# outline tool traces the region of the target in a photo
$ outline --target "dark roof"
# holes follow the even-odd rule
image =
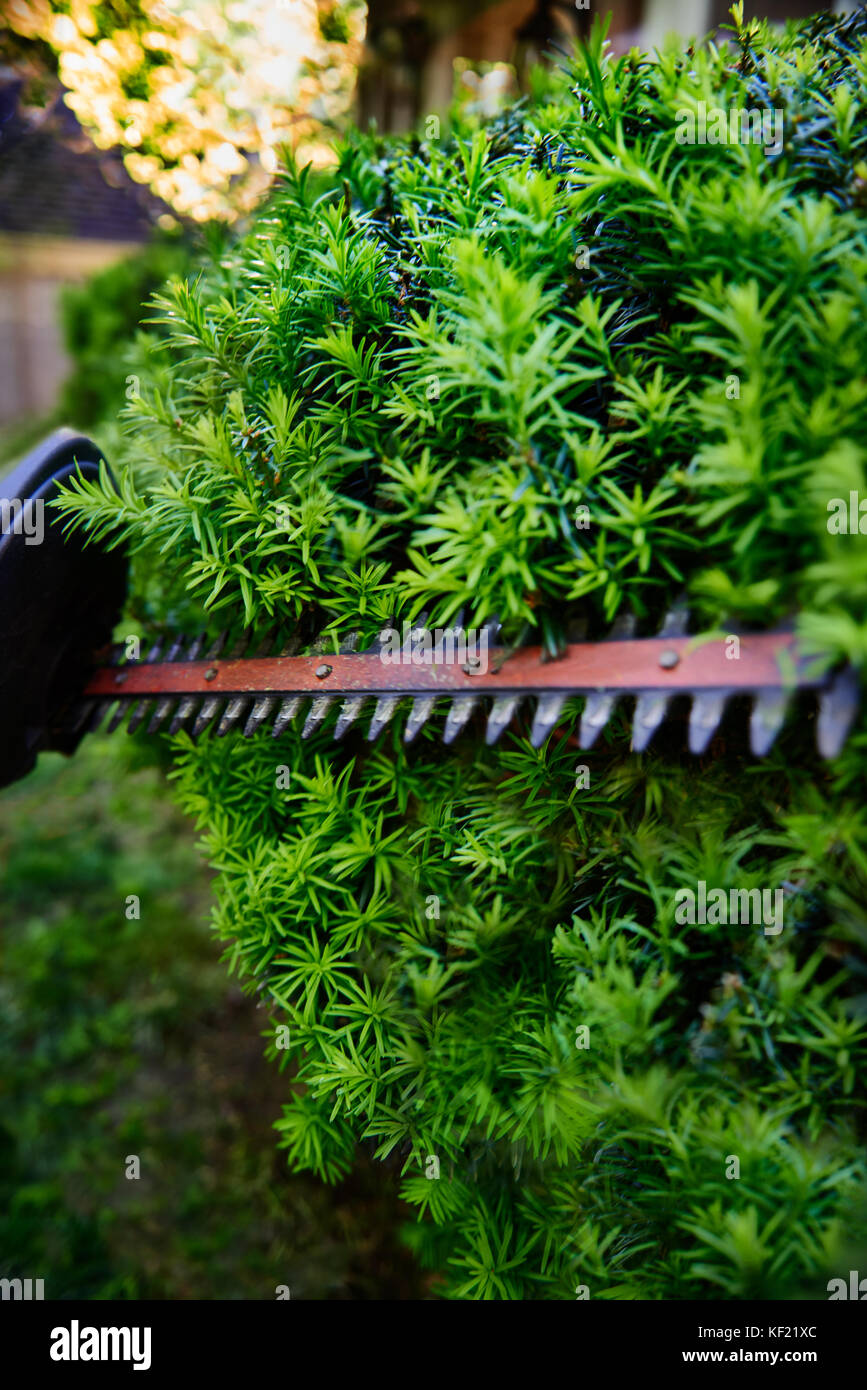
[[[143,186],[134,182],[126,172],[119,152],[97,150],[63,100],[61,92],[37,122],[27,119],[18,105],[19,82],[0,82],[0,233],[36,233],[77,238],[132,242],[146,240],[158,215],[172,211]]]

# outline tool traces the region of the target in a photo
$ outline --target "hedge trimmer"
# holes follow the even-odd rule
[[[29,772],[41,748],[72,753],[87,730],[145,727],[149,731],[251,735],[267,725],[276,738],[306,708],[302,736],[310,736],[335,711],[333,734],[338,740],[372,710],[366,736],[373,740],[388,726],[403,700],[411,700],[403,738],[412,740],[444,700],[450,701],[442,737],[450,744],[489,697],[486,741],[493,744],[530,698],[537,701],[528,736],[539,747],[558,725],[568,696],[585,697],[577,744],[589,749],[623,697],[635,697],[632,748],[644,751],[678,695],[692,697],[688,737],[691,753],[705,752],[733,696],[751,695],[750,749],[757,757],[769,752],[796,690],[809,689],[818,695],[817,746],[826,759],[839,753],[858,707],[858,682],[851,667],[825,674],[801,651],[793,632],[744,633],[723,638],[689,637],[684,610],[675,609],[654,637],[634,637],[625,623],[603,642],[569,641],[554,657],[542,646],[498,647],[498,624],[484,628],[485,661],[466,645],[457,622],[451,648],[427,649],[418,622],[399,661],[388,660],[383,633],[369,650],[355,651],[351,638],[334,654],[317,641],[299,653],[300,638],[259,641],[253,655],[225,649],[225,638],[209,643],[202,637],[158,639],[141,660],[128,660],[107,645],[122,608],[126,587],[126,557],[64,535],[57,512],[45,505],[74,474],[94,478],[104,460],[92,441],[62,430],[45,441],[0,483],[0,786]]]

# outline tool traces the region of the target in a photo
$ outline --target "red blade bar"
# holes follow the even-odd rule
[[[812,673],[792,634],[779,632],[708,640],[686,637],[635,639],[571,644],[557,660],[544,660],[542,647],[521,648],[506,656],[502,648],[491,648],[476,674],[456,662],[415,664],[407,659],[386,661],[379,650],[360,653],[139,664],[98,668],[82,693],[87,697],[206,694],[318,694],[353,695],[393,693],[429,694],[458,692],[497,695],[511,692],[604,690],[617,691],[659,690],[675,692],[707,689],[744,690],[796,686],[820,687],[828,682],[825,676]]]

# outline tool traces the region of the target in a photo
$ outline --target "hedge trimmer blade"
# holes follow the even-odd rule
[[[91,440],[61,430],[40,445],[5,478],[4,529],[0,536],[0,787],[26,774],[43,748],[72,753],[85,732],[103,725],[175,732],[251,735],[267,725],[276,738],[304,711],[303,738],[330,722],[337,740],[370,714],[366,737],[374,740],[388,727],[403,702],[410,701],[403,737],[410,743],[435,713],[445,710],[442,738],[449,745],[489,700],[485,740],[491,744],[534,703],[528,737],[538,748],[561,721],[567,698],[584,697],[577,745],[589,749],[624,696],[635,698],[632,749],[644,751],[678,695],[692,698],[688,743],[693,753],[705,751],[734,695],[753,696],[749,741],[754,755],[766,754],[783,724],[792,694],[806,688],[818,694],[817,745],[826,758],[839,752],[858,707],[859,691],[853,670],[821,675],[789,631],[709,639],[686,636],[686,610],[677,607],[655,637],[635,637],[628,623],[617,624],[608,640],[570,642],[555,658],[543,647],[498,647],[499,624],[492,622],[470,641],[459,619],[432,644],[422,623],[395,646],[391,628],[360,653],[351,638],[333,655],[322,638],[308,652],[298,654],[299,635],[279,650],[261,634],[254,655],[247,654],[247,643],[226,651],[226,639],[175,637],[155,642],[144,659],[99,666],[96,657],[120,617],[126,588],[126,557],[67,534],[50,503],[71,477],[110,478],[106,462]]]
[[[222,655],[224,640],[203,651],[201,638],[186,646],[172,644],[169,659],[160,661],[158,644],[144,661],[103,666],[94,672],[70,716],[69,729],[98,728],[113,709],[110,728],[117,728],[129,714],[130,729],[148,719],[148,730],[188,731],[194,738],[209,728],[221,737],[238,728],[247,738],[267,724],[276,738],[304,710],[303,737],[308,737],[335,712],[332,734],[337,740],[368,713],[367,737],[374,740],[387,727],[403,701],[411,701],[403,739],[410,743],[436,711],[446,709],[442,740],[451,744],[485,700],[490,700],[485,741],[493,745],[529,701],[536,700],[529,739],[538,748],[559,722],[568,697],[584,696],[578,744],[590,749],[623,696],[635,697],[632,749],[643,752],[664,720],[676,696],[692,697],[688,740],[691,753],[704,752],[722,720],[730,697],[753,695],[749,748],[758,757],[768,752],[782,726],[794,691],[808,688],[818,694],[817,745],[824,758],[838,754],[860,703],[857,679],[850,668],[831,676],[817,674],[790,631],[707,640],[683,635],[683,616],[677,613],[654,638],[616,636],[603,641],[570,643],[555,660],[537,645],[515,649],[486,645],[486,661],[426,659],[418,636],[404,646],[396,660],[389,659],[383,634],[369,650],[355,652],[350,641],[338,653]],[[453,644],[469,651],[463,629],[452,629]]]

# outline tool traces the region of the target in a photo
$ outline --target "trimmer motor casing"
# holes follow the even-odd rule
[[[106,551],[95,543],[86,544],[80,530],[64,536],[64,517],[47,504],[56,496],[60,485],[76,474],[93,480],[104,460],[92,441],[70,430],[59,430],[46,439],[0,480],[0,764],[0,787],[17,780],[34,766],[38,752],[44,748],[73,753],[84,731],[61,730],[61,717],[82,686],[94,664],[95,655],[109,643],[126,595],[127,559],[123,550]],[[32,552],[39,545],[38,564]]]

